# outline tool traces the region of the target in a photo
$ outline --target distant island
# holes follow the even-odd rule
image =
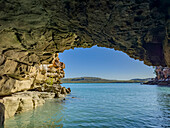
[[[60,81],[63,83],[141,83],[149,81],[151,78],[142,79],[138,79],[124,80],[112,80],[104,79],[97,77],[79,77],[77,78],[65,78]]]

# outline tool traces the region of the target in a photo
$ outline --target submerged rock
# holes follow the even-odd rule
[[[19,92],[15,94],[14,94],[11,96],[9,96],[2,98],[0,102],[4,105],[5,109],[5,118],[8,118],[14,116],[16,114],[24,112],[36,108],[36,107],[44,104],[46,99],[51,99],[55,97],[55,93],[45,92],[29,91],[27,92]]]

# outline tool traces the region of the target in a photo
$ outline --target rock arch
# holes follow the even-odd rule
[[[111,1],[99,0],[98,1],[88,0],[81,1],[75,0],[29,0],[31,1],[23,0],[17,0],[19,1],[11,0],[9,1],[5,0],[0,1],[0,80],[0,84],[5,83],[7,85],[12,85],[15,81],[16,76],[23,77],[26,73],[30,71],[30,67],[41,63],[48,63],[52,61],[52,54],[62,52],[67,49],[78,47],[91,47],[95,45],[102,47],[113,48],[127,53],[130,57],[141,60],[147,65],[155,65],[170,66],[170,59],[169,27],[168,10],[170,2],[163,0],[121,0],[119,1],[115,0]]]
[[[127,53],[130,57],[141,60],[147,65],[161,65],[170,67],[170,54],[169,31],[170,33],[169,15],[170,15],[168,11],[170,3],[168,0],[96,0],[98,1],[90,0],[28,0],[1,0],[0,3],[0,92],[6,93],[10,89],[11,89],[18,78],[24,78],[27,73],[31,70],[31,67],[41,63],[46,64],[52,62],[52,54],[62,52],[67,49],[70,49],[76,47],[83,47],[87,48],[96,45],[102,47],[113,48]]]

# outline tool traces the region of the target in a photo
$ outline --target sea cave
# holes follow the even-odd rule
[[[70,49],[79,48],[89,48],[93,46],[112,48],[126,53],[130,57],[142,61],[149,66],[155,66],[170,67],[170,45],[169,41],[170,37],[170,26],[169,17],[170,13],[169,8],[170,2],[166,0],[96,0],[98,1],[90,0],[85,0],[81,1],[77,0],[1,0],[0,3],[0,98],[0,125],[3,125],[4,119],[4,103],[10,113],[5,118],[11,117],[17,113],[22,112],[21,107],[24,112],[27,108],[35,108],[39,104],[43,104],[44,100],[33,100],[32,97],[36,95],[31,93],[28,97],[22,99],[16,96],[18,92],[21,93],[28,90],[35,91],[36,85],[45,82],[53,84],[53,82],[58,85],[59,90],[64,94],[70,93],[71,90],[60,86],[60,78],[64,78],[64,67],[60,61],[61,68],[55,72],[60,72],[55,75],[57,81],[40,81],[36,80],[37,76],[26,79],[33,71],[36,66],[52,64],[55,57],[57,58],[58,54]],[[41,94],[42,97],[60,97],[59,94]],[[26,106],[29,104],[33,104],[30,106]],[[24,107],[24,101],[26,105]],[[11,106],[16,106],[12,108]]]

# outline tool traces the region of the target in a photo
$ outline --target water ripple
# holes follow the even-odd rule
[[[33,111],[31,111],[21,114],[9,119],[5,123],[5,128],[41,128],[39,127],[48,128],[166,128],[170,127],[170,88],[166,87],[148,86],[142,86],[138,84],[109,84],[65,84],[64,86],[72,88],[72,94],[67,97],[66,103],[58,103],[54,100],[48,101],[44,106],[40,107]],[[71,97],[77,97],[73,99]]]

